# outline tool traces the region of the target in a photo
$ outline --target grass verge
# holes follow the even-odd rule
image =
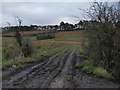
[[[82,68],[82,71],[89,73],[92,73],[98,76],[103,77],[109,79],[114,80],[114,78],[111,73],[110,73],[106,70],[100,67],[97,67],[93,66],[93,60],[85,60],[85,61],[78,63],[74,66],[77,68]]]
[[[14,60],[5,60],[2,62],[2,66],[0,68],[4,69],[4,68],[12,66],[12,65],[21,66],[21,64],[28,63],[29,62],[33,62],[39,60],[40,60],[44,57],[47,56],[51,56],[61,51],[67,47],[68,46],[64,45],[60,47],[52,48],[52,49],[40,52],[36,53],[38,54],[30,58],[21,58]]]

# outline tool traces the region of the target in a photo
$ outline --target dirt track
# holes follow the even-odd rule
[[[76,62],[84,60],[82,59],[84,58],[79,58],[77,57],[77,53],[74,49],[73,51],[69,53],[67,48],[65,50],[51,57],[43,58],[45,59],[40,62],[34,63],[25,64],[23,68],[14,68],[16,69],[10,68],[3,71],[3,88],[118,88],[118,84],[116,84],[106,79],[98,77],[94,75],[87,74],[83,72],[79,69],[75,69],[74,66]]]

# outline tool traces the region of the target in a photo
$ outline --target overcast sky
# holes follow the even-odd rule
[[[74,16],[80,17],[79,19],[83,19],[83,14],[81,14],[81,12],[78,8],[86,9],[90,6],[88,2],[70,2],[72,3],[68,2],[4,2],[2,5],[2,20],[1,19],[0,21],[2,21],[2,27],[3,26],[7,26],[7,23],[5,22],[10,22],[12,26],[13,25],[16,25],[15,21],[14,16],[19,16],[19,18],[24,22],[21,24],[26,25],[51,25],[58,24],[62,21],[74,24],[78,22],[78,19]]]
[[[74,24],[79,22],[77,18],[75,18],[75,16],[80,18],[78,19],[80,20],[85,19],[83,13],[77,8],[86,9],[90,7],[90,3],[88,2],[3,2],[2,5],[2,12],[0,12],[0,17],[2,14],[2,21],[0,18],[0,23],[2,23],[2,26],[8,26],[6,22],[10,22],[11,25],[16,25],[15,21],[14,16],[19,16],[19,18],[23,21],[22,25],[53,25],[58,24],[62,21]]]

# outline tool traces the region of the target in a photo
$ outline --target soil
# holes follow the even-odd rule
[[[83,72],[79,69],[77,69],[73,66],[77,63],[75,62],[80,62],[84,60],[84,58],[78,58],[77,56],[77,52],[74,50],[69,53],[67,48],[64,51],[60,52],[53,56],[44,58],[43,60],[36,62],[32,63],[28,63],[24,65],[22,66],[24,67],[11,67],[6,69],[1,72],[3,72],[2,85],[3,88],[116,88],[120,87],[120,85],[104,78],[98,77],[92,74],[88,74],[84,72]]]

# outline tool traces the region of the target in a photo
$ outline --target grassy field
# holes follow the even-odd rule
[[[24,63],[31,62],[38,60],[40,60],[44,57],[47,56],[51,56],[63,50],[67,47],[70,47],[72,50],[72,48],[76,48],[76,50],[80,50],[80,45],[75,43],[71,44],[67,43],[64,43],[64,44],[58,41],[73,42],[82,42],[87,40],[84,38],[83,37],[84,31],[65,31],[63,32],[59,32],[55,33],[55,37],[57,38],[51,39],[41,40],[37,40],[36,37],[25,37],[22,39],[29,39],[30,41],[33,45],[36,52],[35,51],[35,55],[34,53],[31,58],[23,58],[23,57],[15,59],[15,60],[12,58],[11,57],[14,53],[17,50],[18,46],[14,37],[3,37],[2,40],[2,44],[3,52],[2,50],[3,54],[1,55],[2,57],[2,66],[0,67],[4,68],[9,67],[13,65],[17,65],[18,66]],[[29,34],[38,33],[41,31],[31,31],[27,32],[22,32],[22,34]],[[11,32],[13,33],[4,33],[5,36],[5,34],[8,35],[12,35],[15,33]],[[51,43],[49,41],[55,41]],[[59,43],[56,43],[57,42]]]
[[[5,68],[13,66],[20,67],[25,63],[32,62],[34,62],[40,60],[45,57],[49,57],[55,55],[55,54],[64,50],[67,48],[71,48],[69,50],[70,52],[73,48],[77,50],[80,53],[76,56],[80,57],[84,57],[89,59],[81,63],[76,63],[75,67],[79,68],[83,68],[82,69],[84,72],[96,74],[97,76],[101,76],[110,79],[114,79],[114,77],[104,69],[100,67],[96,67],[92,65],[92,60],[88,60],[91,59],[87,56],[81,54],[81,52],[84,52],[80,43],[87,42],[87,40],[84,36],[85,31],[64,31],[55,33],[55,38],[53,39],[37,40],[36,37],[25,37],[22,39],[29,39],[32,44],[33,44],[35,51],[35,53],[31,56],[33,57],[28,58],[22,57],[14,59],[10,57],[14,54],[18,47],[19,48],[14,37],[3,37],[2,39],[2,43],[0,47],[2,47],[2,52],[0,54],[0,58],[2,58],[2,66],[1,64],[0,68]],[[29,32],[23,32],[21,33],[25,34],[40,33],[37,31],[31,31]],[[6,33],[4,34],[10,35],[14,34],[13,32],[11,33]],[[71,43],[66,43],[68,42],[73,42]]]

